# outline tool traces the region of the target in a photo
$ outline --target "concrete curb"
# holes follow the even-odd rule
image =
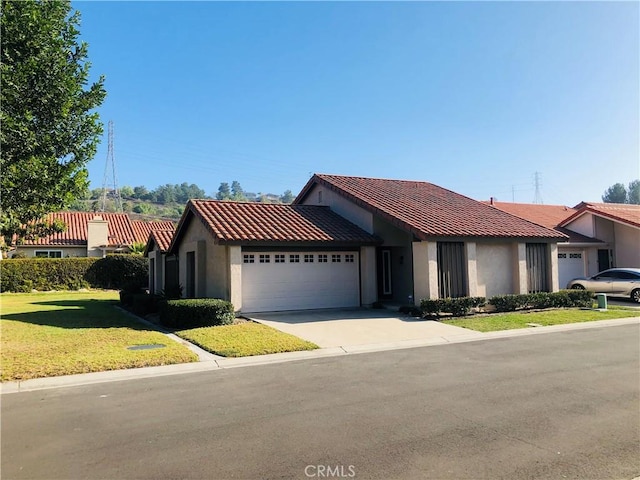
[[[376,344],[355,345],[320,349],[308,351],[282,353],[248,357],[228,358],[207,354],[215,358],[193,363],[149,367],[35,379],[18,382],[8,382],[0,384],[0,394],[7,394],[65,387],[88,385],[116,381],[122,381],[172,375],[287,362],[292,361],[395,350],[442,345],[473,342],[495,339],[519,337],[532,335],[628,325],[640,324],[640,316],[628,318],[518,329],[484,333],[477,333],[438,337],[422,340],[410,340]]]

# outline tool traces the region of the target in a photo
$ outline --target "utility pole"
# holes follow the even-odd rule
[[[116,169],[115,162],[113,144],[113,121],[108,121],[108,150],[104,173],[102,188],[101,212],[105,212],[108,193],[108,187],[113,187],[112,192],[116,212],[122,212],[123,210],[122,201],[117,183]],[[109,175],[111,172],[111,179]]]
[[[534,175],[535,195],[533,203],[536,204],[544,204],[540,190],[541,184],[541,176],[540,172],[535,171]]]

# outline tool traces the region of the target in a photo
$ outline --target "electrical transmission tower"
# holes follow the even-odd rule
[[[534,175],[535,195],[533,203],[536,204],[542,204],[544,203],[542,197],[540,189],[541,185],[541,173],[536,171]]]
[[[108,150],[104,173],[102,188],[101,212],[105,212],[107,201],[107,197],[111,196],[113,199],[116,212],[122,212],[123,210],[122,201],[117,183],[116,169],[115,162],[113,144],[113,121],[108,121]],[[111,192],[109,192],[109,188],[111,188]]]

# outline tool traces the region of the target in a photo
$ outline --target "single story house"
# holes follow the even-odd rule
[[[558,244],[558,264],[559,284],[562,289],[571,279],[583,276],[592,276],[601,271],[614,267],[640,268],[640,205],[583,202],[572,208],[565,206],[499,202],[491,199],[488,204],[501,210],[546,227],[554,229],[567,235],[567,240]]]
[[[177,258],[174,256],[167,257],[167,252],[169,249],[174,233],[174,229],[166,230],[150,230],[144,253],[149,259],[149,292],[153,294],[161,294],[164,289],[177,286]]]
[[[62,232],[44,236],[17,244],[15,250],[10,254],[22,253],[29,257],[61,258],[72,257],[103,257],[109,253],[128,252],[131,245],[135,243],[146,243],[151,230],[166,229],[173,230],[174,226],[171,221],[151,222],[132,220],[127,213],[109,213],[77,212],[60,212],[52,213],[47,216],[48,222],[61,221],[66,225],[66,229]]]
[[[230,300],[238,311],[250,312],[357,306],[383,301],[405,304],[428,298],[478,296],[558,290],[557,243],[567,241],[567,235],[426,182],[395,180],[316,174],[309,181],[291,205],[190,200],[166,254],[178,258],[178,278],[186,297],[214,297]]]
[[[592,270],[588,273],[593,273],[612,267],[640,268],[640,205],[582,202],[575,207],[576,211],[560,223],[559,227],[564,228],[583,235],[600,239],[608,246],[603,249],[598,249],[589,260],[590,264],[597,265],[596,272]]]

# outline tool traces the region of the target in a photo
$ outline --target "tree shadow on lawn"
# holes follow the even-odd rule
[[[89,299],[85,300],[68,300],[33,302],[29,305],[46,305],[62,307],[58,309],[1,315],[3,319],[38,325],[72,329],[85,328],[128,328],[136,330],[145,330],[156,331],[151,327],[137,321],[123,312],[115,308],[119,303],[115,300],[104,300]]]

